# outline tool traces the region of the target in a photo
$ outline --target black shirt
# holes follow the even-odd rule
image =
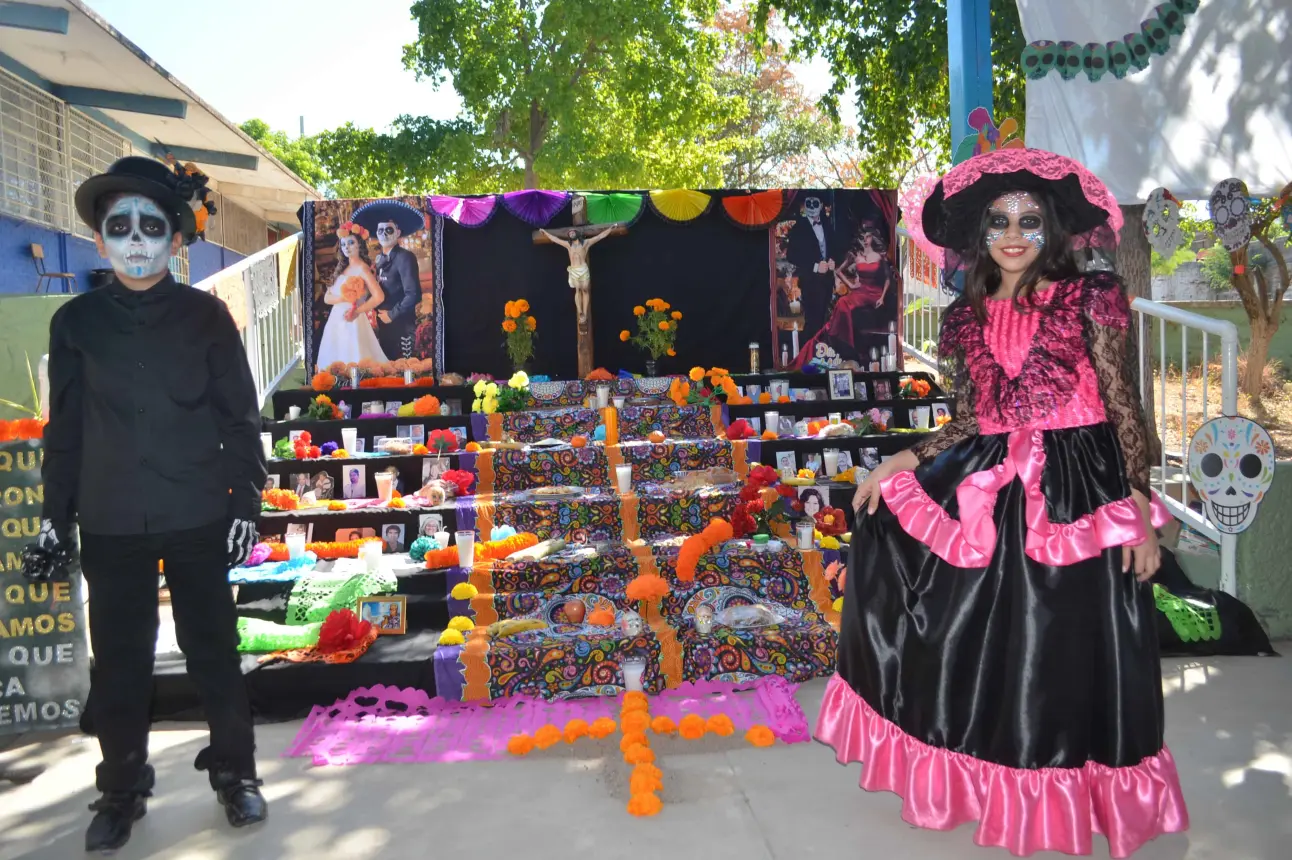
[[[44,435],[44,517],[64,528],[76,519],[85,533],[108,535],[138,535],[190,529],[233,518],[257,520],[266,473],[256,389],[240,335],[226,307],[217,297],[178,283],[169,275],[145,292],[131,291],[114,279],[110,286],[78,296],[61,307],[51,319],[49,356],[50,412]]]

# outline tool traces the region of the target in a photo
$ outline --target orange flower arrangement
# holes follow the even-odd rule
[[[598,381],[605,382],[612,381],[616,378],[604,368],[598,367],[586,376],[587,381]]]
[[[365,283],[361,277],[357,276],[351,276],[342,285],[341,290],[341,294],[343,301],[353,304],[358,303],[365,293],[367,288]]]
[[[745,737],[748,742],[757,747],[767,747],[775,744],[775,735],[766,725],[755,725],[746,732]]]
[[[615,617],[612,611],[605,609],[599,609],[588,614],[586,619],[587,623],[594,626],[607,627],[613,626],[615,621]]]
[[[629,813],[639,817],[647,817],[657,815],[662,810],[662,802],[655,793],[639,793],[631,796],[627,809]]]
[[[297,510],[299,506],[300,498],[295,492],[275,488],[262,491],[262,503],[276,510],[284,511]]]
[[[778,439],[778,435],[777,432],[769,429],[762,432],[761,439],[764,441],[774,441]]]
[[[517,331],[517,326],[515,320],[507,319],[502,322],[502,330],[507,333],[513,333]]]
[[[777,403],[784,404],[792,402],[788,395],[781,395],[778,399]]]
[[[679,377],[675,377],[670,384],[669,398],[679,407],[686,406],[689,401],[688,399],[691,392],[691,388],[690,384]]]
[[[714,518],[700,534],[687,537],[679,550],[675,573],[680,581],[689,582],[694,580],[699,560],[705,553],[734,537],[734,530],[730,523],[720,518]]]
[[[728,737],[734,734],[735,728],[731,718],[724,714],[717,714],[708,718],[706,722],[706,731],[722,737]]]
[[[634,307],[633,312],[636,318],[636,330],[635,335],[626,330],[620,333],[621,341],[630,342],[639,349],[647,353],[653,361],[666,354],[674,352],[679,322],[670,319],[666,312],[672,307],[667,303],[659,299],[651,299],[645,302],[646,308],[639,306]]]
[[[520,533],[501,540],[476,543],[474,557],[476,561],[496,560],[504,558],[514,553],[538,545],[538,536],[532,533]],[[426,552],[425,565],[428,570],[457,566],[459,560],[457,546]]]
[[[366,543],[381,543],[381,539],[374,537],[354,541],[338,542],[319,542],[307,544],[306,551],[314,553],[320,560],[333,560],[343,558],[357,558],[361,546]],[[268,543],[270,554],[268,561],[286,561],[289,557],[286,545],[282,543]]]
[[[771,394],[767,392],[763,392],[759,394],[758,402],[765,405],[771,403]]]
[[[507,749],[510,754],[520,756],[524,756],[530,753],[534,749],[535,743],[533,738],[526,734],[517,734],[508,739]]]
[[[657,574],[642,574],[631,580],[626,589],[626,596],[635,601],[651,602],[660,599],[669,594],[671,590],[667,582]]]
[[[336,376],[326,371],[321,371],[313,376],[311,383],[313,390],[320,392],[331,391],[336,385],[338,380]]]
[[[32,440],[43,438],[44,421],[34,418],[23,418],[12,420],[0,420],[0,442]]]
[[[435,397],[431,395],[425,395],[416,399],[413,403],[414,414],[418,417],[436,416],[440,414],[441,402]]]
[[[589,724],[584,720],[575,718],[568,721],[563,730],[563,736],[567,744],[573,744],[579,739],[587,735],[589,730]]]
[[[679,733],[681,737],[687,740],[696,740],[700,738],[705,734],[706,728],[706,722],[704,718],[695,714],[688,714],[679,722]]]
[[[622,700],[620,717],[624,735],[620,747],[626,762],[635,766],[630,781],[630,800],[626,809],[635,816],[653,816],[662,809],[662,804],[656,792],[662,789],[662,772],[653,764],[654,756],[644,732],[651,722],[648,698],[641,691],[630,691],[625,694]]]
[[[413,446],[413,454],[417,456],[425,456],[429,454],[429,449],[423,444],[418,443]]]
[[[644,733],[650,724],[650,718],[647,710],[628,710],[626,705],[624,711],[621,715],[620,723],[621,729],[626,733]]]
[[[899,393],[901,397],[913,399],[924,398],[928,397],[931,391],[931,385],[926,381],[921,379],[917,379],[909,377],[902,377],[899,381]]]
[[[630,795],[634,796],[651,794],[662,789],[662,774],[654,764],[640,764],[634,767],[630,780]]]
[[[594,721],[589,727],[589,736],[598,739],[607,737],[615,731],[617,727],[616,722],[612,719],[605,716]]]
[[[650,725],[653,732],[657,734],[671,735],[677,732],[678,728],[677,724],[670,718],[666,716],[660,716],[652,719]]]
[[[634,764],[652,763],[656,760],[654,754],[650,748],[644,744],[637,743],[630,746],[624,753],[624,761],[629,764]]]
[[[537,326],[536,318],[528,314],[530,306],[527,300],[521,299],[505,303],[505,317],[501,325],[503,331],[506,335],[505,347],[515,369],[520,369],[532,358],[534,350],[533,343]]]
[[[478,453],[482,450],[480,445],[476,442],[472,441],[467,443],[464,449],[467,453]]]
[[[344,501],[336,500],[330,500],[327,505],[327,510],[332,511],[344,511],[347,507]]]
[[[648,741],[645,734],[640,731],[627,731],[625,727],[625,732],[620,741],[619,747],[621,752],[626,753],[632,746],[648,746]]]
[[[623,703],[621,707],[621,712],[626,713],[632,711],[647,711],[649,708],[649,700],[645,693],[638,691],[627,691],[623,697]]]
[[[558,743],[562,738],[562,732],[555,725],[549,724],[545,724],[538,729],[534,734],[534,743],[540,749],[546,749]]]

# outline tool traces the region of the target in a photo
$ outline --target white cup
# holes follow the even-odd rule
[[[614,405],[617,410],[622,410],[624,407],[626,402],[626,398],[621,396],[617,396],[612,399]]]
[[[620,494],[627,494],[631,491],[632,481],[632,466],[629,464],[621,464],[616,466],[616,478],[618,490]]]
[[[450,534],[446,531],[438,531],[433,536],[440,548],[447,548],[450,543]]]
[[[296,420],[300,418],[301,412],[301,408],[298,406],[289,406],[288,415],[289,420]]]
[[[646,660],[639,658],[628,658],[621,661],[621,668],[624,679],[625,691],[643,691],[642,681],[646,665]]]
[[[273,441],[272,434],[268,433],[262,433],[260,436],[263,452],[266,460],[273,459]]]
[[[930,406],[919,406],[914,408],[917,429],[929,430],[930,425]]]
[[[836,476],[838,468],[839,451],[834,449],[826,449],[823,454],[824,464],[827,476],[832,477]]]
[[[461,530],[456,532],[455,536],[458,552],[460,567],[472,567],[474,560],[474,551],[475,535],[474,531]]]
[[[769,411],[764,413],[764,429],[779,433],[779,426],[780,414],[776,411]]]
[[[297,560],[304,557],[306,550],[306,534],[293,533],[285,536],[285,542],[288,552],[289,560]]]
[[[604,409],[609,405],[610,399],[610,387],[607,385],[598,385],[596,389],[597,407]]]
[[[799,546],[801,550],[810,550],[814,548],[814,540],[815,524],[810,521],[803,521],[798,524],[797,530],[799,542]]]
[[[341,432],[342,434],[342,446],[349,454],[354,454],[357,448],[358,436],[358,428],[343,428]]]
[[[383,502],[388,502],[392,500],[394,486],[393,477],[389,472],[379,472],[375,476],[378,498]]]

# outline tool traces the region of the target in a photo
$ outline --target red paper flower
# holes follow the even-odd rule
[[[320,653],[334,653],[354,649],[370,634],[371,622],[360,620],[351,609],[340,609],[331,611],[321,626],[319,638],[316,650]]]
[[[734,537],[739,538],[743,538],[753,534],[757,524],[752,516],[749,514],[746,503],[741,502],[737,505],[732,514],[731,521]]]
[[[742,440],[751,437],[755,435],[753,428],[744,418],[733,421],[728,427],[727,432],[727,436],[729,440]]]
[[[774,485],[779,481],[779,476],[776,470],[772,467],[765,465],[758,465],[751,470],[748,479],[748,484],[757,487],[769,487]]]
[[[764,513],[766,509],[764,503],[759,497],[746,503],[746,512],[752,515],[756,515]]]
[[[312,439],[311,434],[307,431],[302,431],[297,435],[297,440],[307,446],[312,445]]]
[[[776,492],[782,497],[788,499],[793,499],[797,497],[797,494],[794,488],[784,484],[776,486]]]
[[[451,430],[443,429],[436,429],[429,432],[427,442],[427,447],[436,452],[445,453],[456,451],[459,447],[460,441],[456,435]]]
[[[844,512],[839,509],[827,507],[821,510],[815,515],[816,527],[825,536],[835,536],[843,534],[846,530],[846,521]]]
[[[442,479],[455,485],[457,489],[457,494],[464,496],[469,494],[476,477],[470,472],[463,470],[448,470],[442,475]]]

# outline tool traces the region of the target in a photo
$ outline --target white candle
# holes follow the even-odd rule
[[[435,540],[441,549],[446,549],[450,544],[450,534],[446,531],[438,531],[433,536]]]
[[[930,429],[930,406],[919,406],[915,408],[916,424],[917,428],[924,430]]]
[[[837,474],[839,454],[838,450],[832,449],[826,449],[823,454],[825,468],[827,476],[833,477]]]
[[[393,483],[393,476],[387,472],[378,472],[375,477],[378,497],[382,502],[388,503],[392,499],[394,486]]]
[[[609,405],[610,389],[608,385],[598,385],[596,389],[597,404],[598,408],[604,409]]]
[[[361,544],[360,551],[360,558],[367,573],[376,573],[380,570],[381,564],[381,551],[382,547],[381,543],[374,541]]]
[[[456,538],[459,560],[459,566],[464,567],[472,567],[474,560],[474,549],[475,535],[474,531],[463,530],[456,532]]]
[[[810,550],[814,548],[814,540],[815,524],[811,521],[801,521],[798,526],[798,534],[800,549],[805,550]]]
[[[297,560],[304,557],[306,549],[306,535],[298,533],[286,534],[285,541],[290,560]]]
[[[626,398],[621,396],[615,396],[613,400],[614,405],[617,410],[622,410],[624,407],[626,402]]]
[[[289,420],[295,420],[299,419],[301,412],[301,408],[298,406],[290,406],[288,412]]]
[[[342,434],[342,446],[349,454],[354,454],[357,448],[358,432],[358,428],[343,428],[341,432]]]
[[[639,691],[643,689],[642,680],[646,666],[646,661],[639,658],[628,658],[621,661],[621,669],[623,674],[625,689],[629,691]]]
[[[793,357],[797,357],[799,353],[799,341],[798,326],[797,322],[791,332],[792,352]]]
[[[780,416],[778,411],[769,411],[764,413],[764,429],[769,430],[775,433],[779,433],[779,424]]]
[[[268,433],[262,433],[260,436],[263,452],[266,460],[272,459],[273,455],[273,441],[272,434]]]
[[[632,466],[629,464],[616,465],[616,478],[619,494],[627,494],[631,491],[632,479]]]

